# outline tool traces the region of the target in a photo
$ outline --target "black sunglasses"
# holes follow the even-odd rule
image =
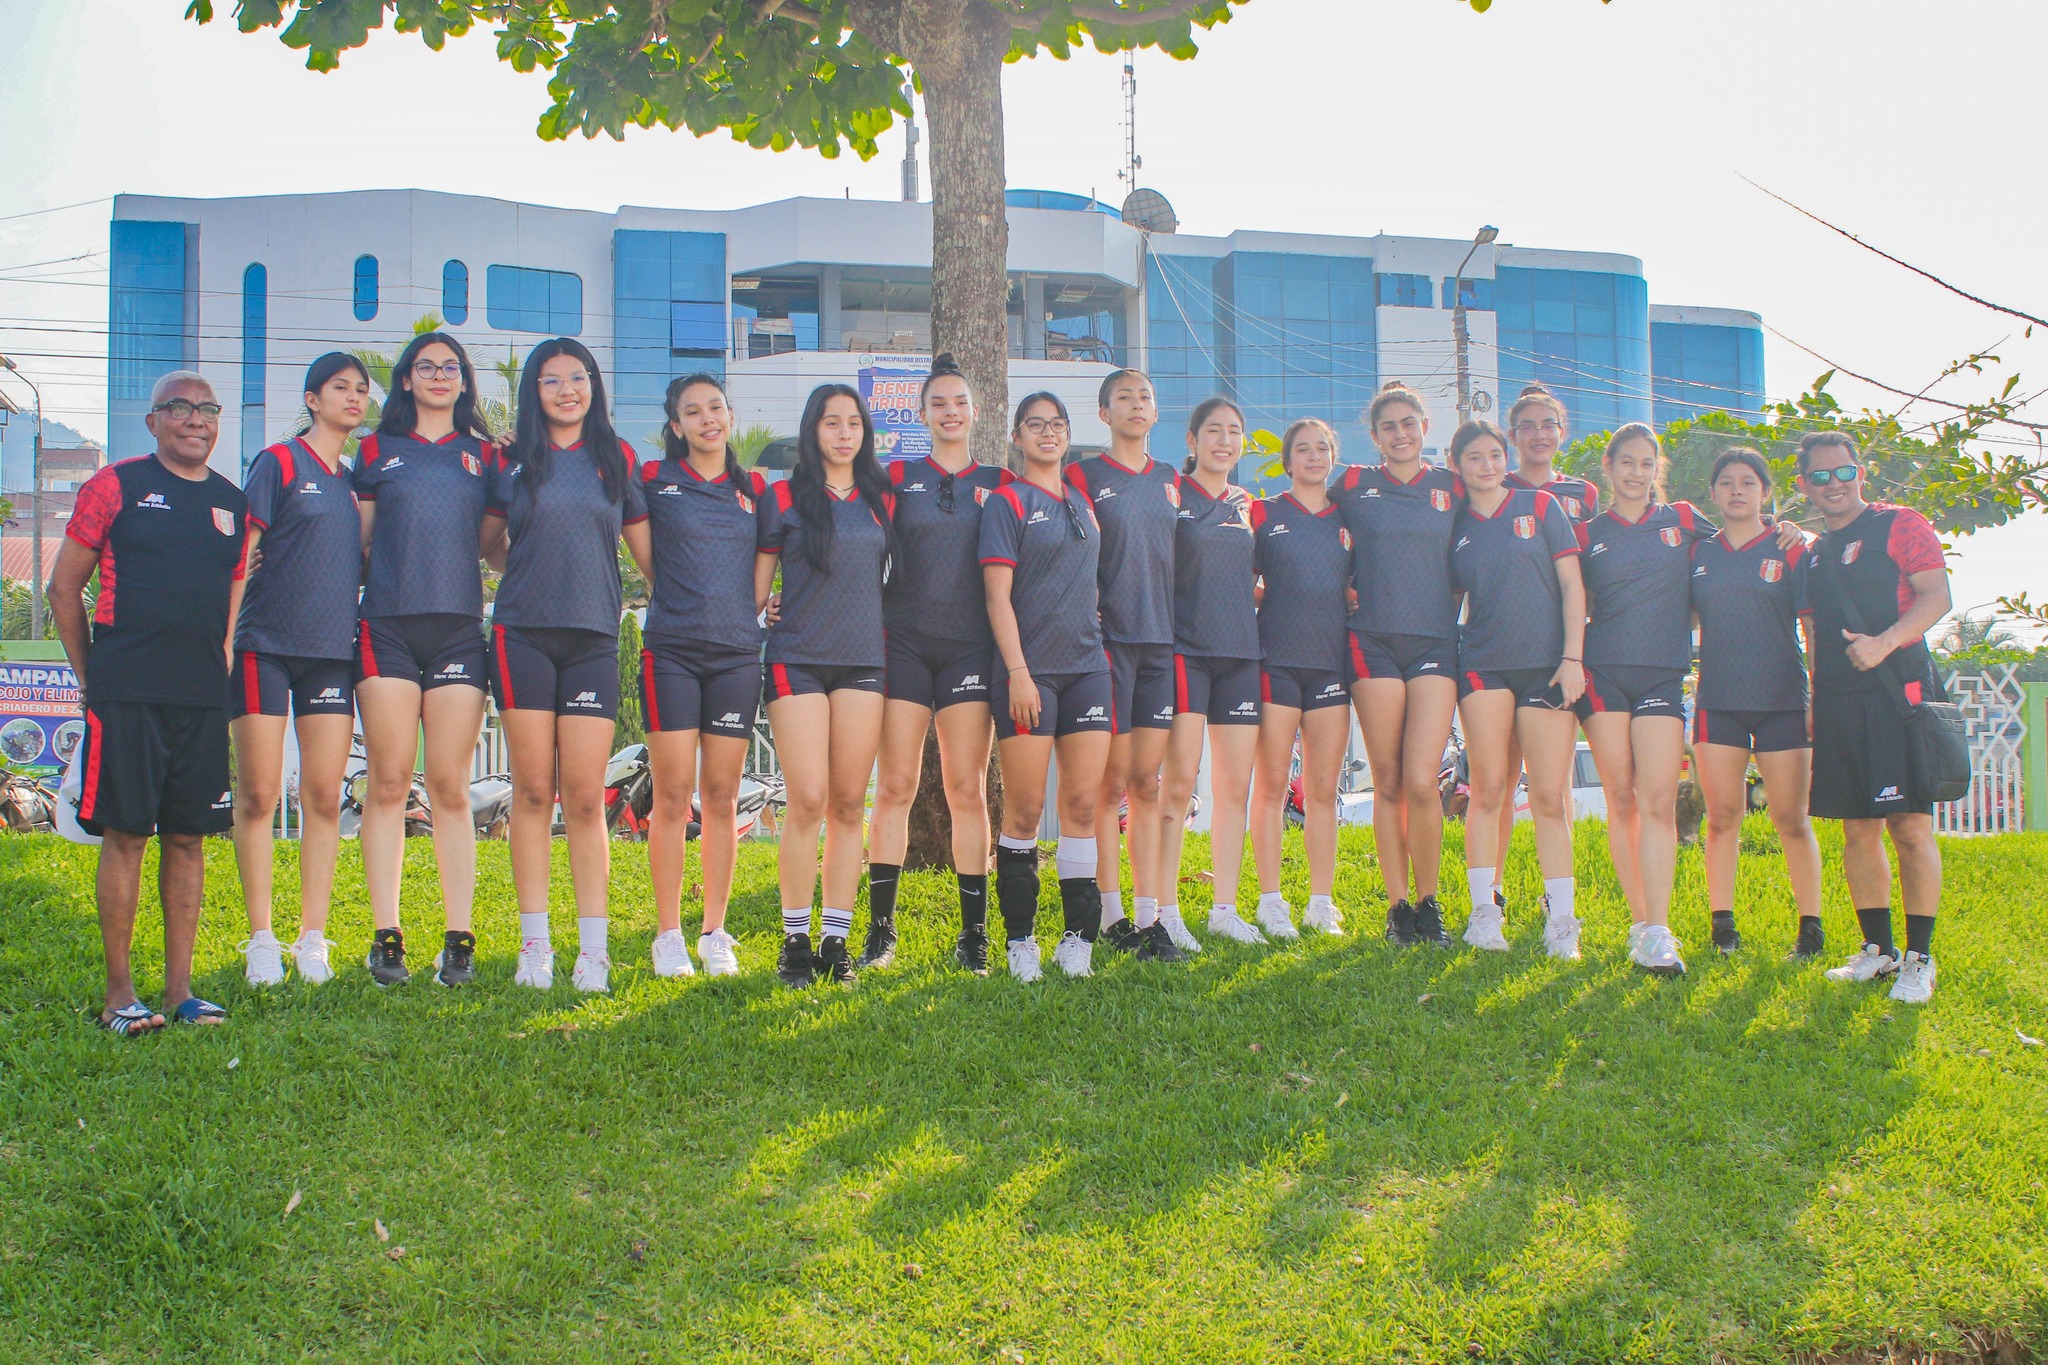
[[[1075,497],[1071,494],[1061,497],[1061,504],[1065,510],[1069,521],[1079,539],[1084,540],[1088,539],[1088,531],[1086,521]]]
[[[937,506],[942,513],[951,514],[954,510],[954,486],[957,476],[953,473],[941,471],[937,497]]]

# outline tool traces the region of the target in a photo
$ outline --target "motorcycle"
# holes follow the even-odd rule
[[[644,742],[623,747],[608,763],[605,778],[605,811],[607,831],[614,837],[642,842],[648,837],[653,787],[650,755]],[[770,800],[782,800],[781,783],[775,780],[773,790],[762,781],[743,776],[736,797],[737,834],[744,839],[756,829]],[[700,837],[702,820],[701,796],[693,792],[690,818],[686,826],[685,841],[694,841]],[[556,832],[562,832],[558,806]]]
[[[0,820],[9,832],[56,832],[56,793],[41,779],[9,770],[0,770]]]
[[[513,791],[509,774],[498,773],[475,778],[470,784],[469,797],[472,826],[479,837],[505,838]],[[343,784],[340,815],[340,832],[343,837],[359,837],[368,788],[367,757],[361,736],[352,738],[350,758]],[[422,774],[414,773],[404,806],[404,833],[407,838],[431,836],[433,813]]]

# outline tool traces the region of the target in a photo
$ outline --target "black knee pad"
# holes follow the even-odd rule
[[[1064,918],[1064,926],[1067,931],[1080,933],[1085,940],[1092,943],[1099,933],[1101,913],[1101,892],[1093,877],[1062,878],[1059,882]]]
[[[1039,891],[1038,850],[1035,846],[1027,851],[999,847],[997,851],[997,899],[1008,939],[1015,940],[1031,936],[1036,916]]]

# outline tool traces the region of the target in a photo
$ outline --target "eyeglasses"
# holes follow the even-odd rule
[[[1075,496],[1070,494],[1061,498],[1061,503],[1067,514],[1068,519],[1078,538],[1082,540],[1088,539],[1087,523]]]
[[[1831,484],[1850,484],[1855,482],[1860,474],[1860,467],[1853,463],[1848,465],[1827,469],[1816,469],[1806,472],[1802,477],[1811,485],[1817,488],[1825,487]]]
[[[186,421],[196,414],[206,421],[216,421],[224,410],[219,402],[194,403],[183,399],[172,399],[155,405],[151,410],[152,413],[162,412],[167,414],[175,421]]]
[[[426,360],[419,360],[412,365],[412,374],[419,379],[432,379],[436,378],[459,379],[462,374],[461,362],[451,361],[439,364]],[[547,382],[543,380],[542,384],[544,388]]]
[[[1028,435],[1035,436],[1048,434],[1062,436],[1067,435],[1071,427],[1066,419],[1029,418],[1020,424],[1020,429]]]
[[[1526,421],[1518,423],[1513,427],[1513,434],[1525,438],[1541,434],[1554,436],[1562,430],[1561,424],[1554,419],[1547,419],[1539,423]]]
[[[536,385],[542,393],[551,395],[567,388],[580,389],[590,387],[591,377],[587,372],[580,371],[567,375],[553,375],[541,377]]]

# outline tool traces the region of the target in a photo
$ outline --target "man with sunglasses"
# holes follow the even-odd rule
[[[158,443],[154,454],[103,467],[81,489],[48,587],[52,613],[67,656],[83,682],[85,734],[78,753],[80,824],[102,838],[96,892],[108,976],[101,1025],[122,1036],[155,1030],[169,1016],[186,1023],[220,1023],[226,1012],[192,995],[190,977],[203,888],[202,837],[232,829],[227,692],[230,641],[244,590],[247,502],[241,490],[206,464],[216,442],[221,405],[207,380],[195,372],[175,371],[157,381],[145,425]],[[159,892],[165,921],[165,984],[161,1015],[138,1000],[129,963],[144,849],[153,834],[160,844]],[[96,570],[100,585],[89,621],[83,590]]]
[[[1816,545],[1808,590],[1814,646],[1812,816],[1844,821],[1844,872],[1861,925],[1863,946],[1849,962],[1826,973],[1830,980],[1863,982],[1895,976],[1891,998],[1910,1004],[1928,1001],[1936,979],[1931,943],[1943,872],[1927,797],[1912,763],[1903,707],[1940,698],[1941,689],[1923,636],[1951,607],[1942,545],[1929,521],[1910,508],[1866,501],[1856,446],[1841,432],[1821,431],[1803,437],[1798,452],[1799,490],[1824,518],[1826,530]],[[1890,872],[1882,841],[1888,832],[1897,855],[1906,913],[1905,953],[1893,944],[1890,907]]]

